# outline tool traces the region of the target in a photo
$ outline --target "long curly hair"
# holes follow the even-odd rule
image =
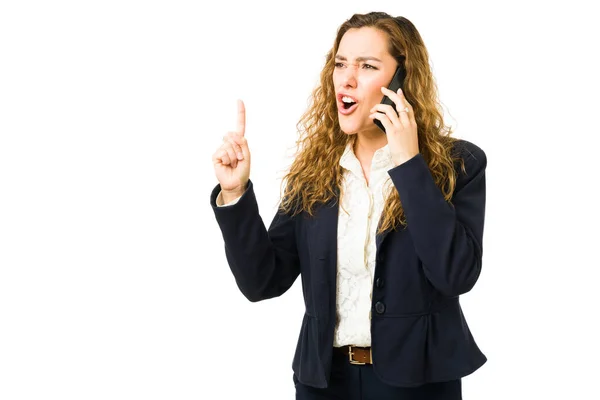
[[[279,209],[294,216],[303,211],[312,217],[315,206],[337,200],[342,191],[343,171],[339,161],[348,143],[353,143],[357,136],[343,133],[339,125],[334,87],[332,78],[335,65],[335,57],[342,37],[350,29],[373,27],[387,34],[389,41],[388,51],[399,63],[403,63],[406,73],[402,92],[413,107],[418,130],[419,151],[426,161],[436,184],[442,192],[446,201],[450,202],[456,183],[456,173],[454,164],[459,158],[454,158],[453,143],[457,139],[450,137],[452,129],[444,124],[442,108],[437,99],[437,87],[430,67],[428,52],[418,31],[410,21],[403,17],[395,18],[384,12],[374,12],[366,14],[355,14],[339,27],[332,49],[327,53],[324,67],[320,75],[320,84],[313,90],[309,107],[296,125],[300,135],[296,142],[297,150],[296,156],[282,182],[283,192]],[[377,233],[407,225],[406,220],[398,192],[392,189],[387,196]]]

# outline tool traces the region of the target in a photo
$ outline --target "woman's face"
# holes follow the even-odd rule
[[[354,28],[347,31],[342,38],[335,59],[335,66],[333,74],[333,81],[336,97],[339,122],[342,131],[347,134],[353,134],[358,132],[375,130],[379,129],[369,117],[371,108],[380,102],[383,97],[381,87],[387,87],[392,78],[397,66],[397,62],[388,51],[388,39],[387,34],[377,29],[369,27]]]

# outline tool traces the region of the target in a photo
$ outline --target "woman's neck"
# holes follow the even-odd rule
[[[378,130],[377,132],[372,131],[368,132],[361,132],[357,133],[353,148],[355,155],[363,164],[363,160],[369,164],[375,152],[383,147],[387,144],[387,136]]]
[[[374,154],[377,150],[383,147],[387,144],[387,136],[379,131],[380,132],[357,133],[353,145],[353,151],[360,164],[368,186],[370,181],[370,177],[371,165]]]

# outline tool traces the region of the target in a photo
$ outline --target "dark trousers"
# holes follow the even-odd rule
[[[353,365],[349,363],[348,357],[334,351],[333,362],[331,373],[331,381],[328,388],[322,389],[311,387],[298,382],[295,376],[293,377],[296,389],[296,400],[303,400],[424,400],[462,400],[461,380],[427,384],[419,387],[404,388],[391,386],[381,381],[374,373],[372,365]]]

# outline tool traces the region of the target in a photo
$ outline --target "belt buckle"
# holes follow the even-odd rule
[[[349,346],[348,357],[349,355],[349,360],[350,364],[357,365],[364,365],[367,363],[360,362],[353,359],[354,352],[352,350],[353,346]]]

